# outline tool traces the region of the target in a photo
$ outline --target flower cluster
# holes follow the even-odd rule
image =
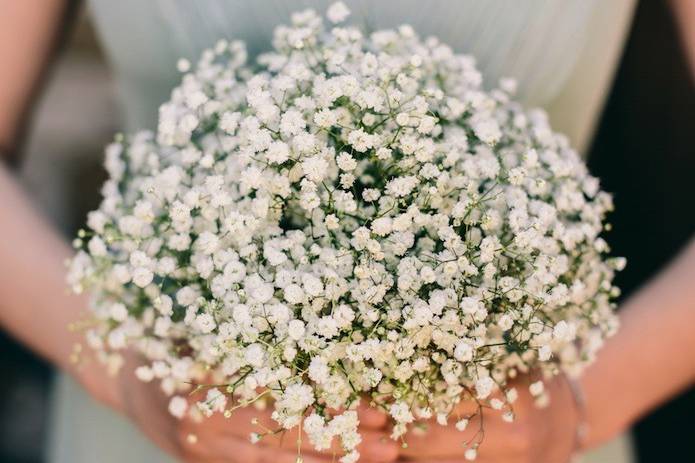
[[[276,28],[272,50],[249,63],[243,43],[222,41],[203,54],[195,69],[181,60],[182,83],[160,109],[158,130],[119,137],[106,150],[107,181],[101,206],[87,217],[89,230],[81,233],[68,278],[75,291],[91,290],[97,325],[88,332],[89,343],[116,365],[122,350],[136,347],[149,362],[135,372],[142,381],[158,380],[171,399],[170,411],[178,417],[190,412],[181,396],[194,383],[208,390],[197,411],[228,414],[234,407],[270,398],[279,428],[289,429],[302,424],[317,449],[327,449],[334,437],[341,438],[344,463],[357,461],[360,438],[355,407],[362,399],[393,417],[393,439],[401,437],[413,421],[433,417],[444,424],[462,399],[490,405],[511,419],[516,391],[505,386],[516,374],[578,374],[618,326],[611,301],[617,292],[611,281],[622,260],[606,258],[607,244],[599,237],[612,202],[563,136],[552,131],[542,110],[525,111],[513,98],[515,82],[504,79],[496,90],[485,91],[473,57],[458,54],[435,38],[420,39],[409,25],[365,35],[357,28],[336,26],[326,29],[321,18],[310,10],[292,15],[291,25]],[[350,12],[340,2],[327,11],[331,22],[342,22]],[[542,399],[542,382],[533,384],[531,393]],[[465,429],[468,417],[455,421],[458,429]]]

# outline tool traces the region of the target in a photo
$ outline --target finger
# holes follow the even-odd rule
[[[474,415],[480,411],[480,405],[476,401],[469,399],[465,400],[461,400],[454,408],[450,416],[451,419],[458,419]]]
[[[510,461],[511,457],[518,455],[523,446],[524,437],[513,424],[491,419],[490,414],[498,411],[484,413],[482,427],[481,425],[480,416],[473,417],[464,431],[457,429],[453,420],[446,426],[442,426],[431,420],[426,423],[427,427],[423,429],[415,429],[408,432],[405,436],[406,447],[400,451],[401,457],[420,459],[456,459],[463,461],[467,449],[473,444],[482,442],[477,452],[479,457],[476,461],[483,457],[496,458],[502,458],[506,461]]]
[[[220,414],[215,414],[199,423],[195,423],[189,420],[182,424],[183,439],[189,434],[196,435],[202,439],[225,439],[233,436],[248,441],[252,433],[265,434],[258,444],[265,447],[280,448],[287,450],[295,450],[298,445],[298,428],[283,430],[275,434],[268,434],[269,430],[274,430],[278,429],[278,424],[272,420],[270,412],[247,408],[236,410],[228,419]],[[362,442],[358,448],[363,456],[381,462],[395,461],[398,456],[399,444],[389,438],[388,431],[371,429],[360,426],[359,432],[362,437]],[[299,446],[304,453],[321,453],[316,451],[307,434],[303,433]],[[340,439],[334,438],[326,452],[339,455],[343,454]],[[372,413],[371,418],[374,424],[376,414]]]
[[[377,431],[366,429],[360,429],[359,433],[363,439],[357,448],[362,457],[362,461],[386,463],[395,461],[399,455],[399,444],[389,438],[387,433],[381,431]],[[263,446],[270,448],[280,448],[286,450],[294,450],[298,447],[297,438],[298,431],[297,428],[285,431],[283,435],[266,436],[258,443]],[[345,453],[341,446],[341,440],[337,437],[333,438],[330,448],[322,451],[317,451],[314,447],[306,433],[303,433],[301,441],[299,445],[303,453],[312,454],[324,454],[341,456]]]
[[[356,409],[360,423],[360,427],[375,429],[382,429],[389,423],[389,416],[381,409],[369,405],[368,401],[362,399]],[[342,414],[346,409],[340,409],[328,408],[327,411],[331,416],[336,416]]]
[[[465,463],[470,460],[468,460],[463,457],[459,458],[453,459],[442,459],[438,458],[434,459],[414,460],[408,459],[398,460],[398,463],[404,463],[408,462],[413,463],[416,461],[418,463]],[[478,455],[473,461],[476,463],[493,463],[496,461],[504,461],[504,463],[516,463],[522,460],[516,460],[518,459],[493,460]]]
[[[362,436],[362,441],[357,449],[360,453],[361,457],[361,461],[366,461],[372,463],[388,463],[396,461],[400,457],[401,444],[389,438],[385,433],[369,431],[365,429],[359,431]]]
[[[332,439],[330,448],[321,451],[317,451],[306,433],[302,433],[302,440],[298,444],[298,429],[294,428],[278,434],[265,436],[256,444],[263,447],[273,449],[281,449],[294,452],[299,446],[303,454],[333,455],[341,456],[345,453],[342,448],[340,439],[337,437]],[[359,430],[362,440],[357,448],[365,461],[384,463],[395,461],[398,457],[400,447],[398,443],[390,439],[385,432],[363,429]],[[225,435],[217,435],[217,439],[226,439]]]
[[[195,463],[296,463],[298,454],[296,449],[292,451],[279,448],[268,447],[257,444],[253,444],[248,441],[235,437],[227,437],[226,439],[202,440],[194,443],[189,442],[187,448],[187,456],[185,461]],[[301,456],[304,463],[331,463],[334,459],[333,455],[329,454],[318,455],[301,452]]]
[[[362,402],[357,409],[360,425],[361,428],[378,429],[384,429],[389,422],[389,416],[380,409],[370,406],[366,403]]]

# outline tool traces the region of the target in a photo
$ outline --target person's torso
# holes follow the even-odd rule
[[[421,36],[435,35],[458,51],[474,55],[489,87],[501,77],[515,77],[519,83],[519,98],[524,104],[548,108],[555,128],[568,134],[581,151],[585,147],[613,73],[631,17],[634,0],[345,0],[353,13],[352,21],[374,30],[409,22]],[[277,24],[286,23],[291,12],[308,6],[324,11],[333,0],[89,0],[98,30],[116,76],[127,129],[156,127],[157,109],[180,79],[175,63],[181,56],[195,60],[202,50],[211,46],[221,37],[245,40],[252,54],[269,49],[273,29]],[[136,428],[122,418],[94,404],[77,385],[63,377],[59,382],[51,443],[48,460],[54,463],[122,462],[127,461],[170,462],[170,458],[150,444]],[[631,462],[632,458],[628,440],[621,437],[584,461],[599,462]]]
[[[515,77],[519,84],[518,98],[527,105],[544,107],[550,111],[553,126],[569,135],[573,142],[583,149],[612,76],[635,0],[569,0],[561,2],[550,0],[509,1],[505,0],[355,0],[346,2],[352,11],[351,23],[373,30],[409,24],[422,36],[435,35],[458,51],[475,56],[488,86],[495,85],[500,77]],[[91,6],[98,30],[117,79],[126,125],[129,130],[155,127],[158,106],[165,101],[180,78],[174,65],[181,56],[195,61],[202,50],[210,47],[221,38],[245,40],[252,55],[269,49],[273,29],[277,24],[287,23],[292,12],[309,7],[323,13],[333,0],[195,0],[91,0]]]

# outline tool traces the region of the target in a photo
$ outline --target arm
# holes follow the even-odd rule
[[[193,462],[226,461],[233,457],[248,461],[262,460],[290,463],[296,460],[294,439],[269,438],[257,446],[249,442],[249,432],[259,430],[251,424],[251,417],[256,416],[263,422],[270,422],[270,411],[240,410],[232,421],[223,419],[201,425],[186,420],[179,422],[167,411],[168,400],[155,382],[147,384],[135,379],[133,372],[139,361],[137,354],[127,354],[125,371],[116,378],[108,375],[105,369],[93,362],[81,368],[71,359],[75,346],[81,343],[83,334],[67,329],[71,324],[84,318],[88,311],[87,297],[68,294],[64,261],[74,253],[63,239],[32,206],[0,158],[0,301],[0,326],[53,364],[74,377],[99,401],[128,416],[153,442],[180,460]],[[0,0],[0,95],[0,153],[12,154],[14,148],[46,62],[53,49],[61,18],[67,11],[65,1],[26,0],[13,2]],[[360,449],[366,457],[378,455],[382,461],[395,460],[397,452],[396,443],[383,441],[385,418],[369,410],[363,410],[361,416],[365,440]],[[332,456],[315,454],[304,438],[305,463],[328,463]],[[197,435],[197,444],[191,444],[190,434]]]
[[[65,24],[70,17],[77,2],[73,0],[25,0],[20,2],[4,1],[0,2],[0,58],[3,62],[0,71],[0,107],[4,108],[0,112],[0,154],[9,157],[15,154],[34,98],[51,57],[60,42],[59,38],[66,29]]]
[[[5,167],[0,164],[0,196],[3,200],[0,216],[2,235],[0,242],[0,325],[41,355],[64,370],[78,377],[76,366],[69,361],[72,350],[78,342],[78,334],[67,332],[68,324],[79,319],[80,312],[85,306],[85,300],[66,294],[63,261],[72,253],[66,244],[31,207]],[[71,2],[63,0],[42,1],[29,0],[20,2],[3,2],[0,32],[0,97],[0,153],[9,156],[14,154],[26,117],[42,76],[70,10]],[[102,376],[79,377],[83,384],[105,402],[113,404],[115,399],[112,383]]]
[[[0,295],[0,325],[40,354],[61,368],[77,376],[75,365],[69,362],[70,355],[79,335],[66,333],[68,324],[78,319],[80,310],[85,307],[83,300],[66,294],[63,277],[65,270],[62,263],[70,254],[69,248],[32,209],[7,170],[0,162],[0,196],[3,200],[0,216],[3,236],[0,240]],[[62,0],[42,1],[31,0],[20,2],[4,2],[2,8],[2,23],[0,29],[0,58],[4,64],[0,68],[0,131],[0,153],[8,157],[14,154],[30,107],[42,76],[61,31],[61,26],[70,11],[70,2]],[[111,383],[95,378],[81,379],[83,383],[100,394],[99,399],[113,403],[113,391],[106,386]]]
[[[689,64],[692,76],[695,76],[695,3],[691,0],[671,0],[675,20],[679,29],[684,51]]]
[[[621,314],[621,329],[599,354],[597,362],[588,369],[581,381],[587,400],[587,419],[589,427],[586,445],[593,446],[606,440],[622,431],[644,414],[695,382],[695,362],[692,357],[695,347],[695,336],[693,330],[695,323],[695,241],[693,241],[667,269],[626,303]]]
[[[74,346],[80,342],[81,334],[67,329],[70,324],[84,317],[87,305],[85,298],[67,294],[64,261],[73,254],[66,244],[33,209],[5,167],[0,167],[0,196],[4,200],[0,211],[1,236],[0,243],[0,295],[0,325],[28,346],[57,366],[78,378],[87,389],[101,400],[111,405],[117,404],[113,381],[109,381],[102,368],[77,369],[77,364],[70,361]]]
[[[580,381],[586,401],[585,417],[588,433],[581,443],[585,449],[593,448],[624,431],[641,416],[695,382],[695,363],[691,354],[695,349],[695,338],[692,328],[695,324],[695,240],[674,263],[626,303],[621,312],[622,327],[599,353],[596,362],[585,371]],[[576,444],[575,431],[580,418],[568,382],[560,375],[547,384],[551,400],[550,407],[537,408],[528,393],[529,378],[520,378],[513,384],[519,392],[519,400],[514,404],[515,420],[512,424],[502,422],[501,413],[484,411],[485,437],[479,453],[479,462],[567,462]],[[402,453],[403,457],[425,462],[452,463],[462,461],[465,449],[459,444],[474,437],[479,424],[476,419],[463,434],[451,426],[443,427],[433,425],[428,433],[420,435],[413,433],[407,439],[409,447]]]
[[[605,350],[600,353],[597,363],[589,369],[583,380],[587,398],[587,413],[590,426],[587,444],[591,445],[602,441],[619,432],[651,409],[695,382],[695,365],[691,354],[695,348],[695,338],[692,331],[695,321],[695,241],[692,241],[676,260],[653,281],[640,291],[626,303],[621,314],[622,327],[618,335],[608,342]],[[678,27],[682,44],[691,72],[691,76],[695,76],[695,3],[691,0],[670,0],[675,22]],[[609,415],[602,410],[612,410]]]

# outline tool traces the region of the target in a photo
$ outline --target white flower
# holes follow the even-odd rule
[[[257,303],[264,303],[269,301],[273,297],[274,289],[272,285],[263,281],[256,275],[252,275],[245,280],[245,286],[249,299]]]
[[[350,11],[347,7],[343,2],[339,1],[332,4],[328,9],[326,14],[329,19],[332,23],[339,23],[344,21],[350,15]]]
[[[326,338],[330,338],[334,337],[338,335],[338,326],[336,321],[333,317],[329,316],[323,316],[319,321],[316,328],[316,332],[317,334]]]
[[[191,66],[189,61],[185,59],[181,58],[177,62],[176,66],[178,71],[184,73],[189,71],[190,67]]]
[[[363,199],[367,202],[372,202],[378,200],[381,195],[381,192],[377,189],[372,188],[368,188],[363,191]]]
[[[479,379],[475,382],[475,386],[477,394],[478,399],[484,399],[488,397],[492,392],[496,386],[494,380],[490,377],[484,377]]]
[[[210,416],[216,412],[223,412],[227,403],[227,399],[225,395],[216,388],[212,388],[207,391],[206,397],[204,401],[198,402],[198,407],[206,416]]]
[[[410,117],[408,113],[406,112],[402,112],[398,114],[397,115],[395,119],[396,123],[402,126],[407,126],[410,122]]]
[[[88,247],[89,251],[92,256],[98,257],[102,256],[106,256],[107,252],[107,248],[103,240],[98,236],[96,236],[89,240]]]
[[[75,292],[92,292],[94,326],[89,327],[88,342],[113,370],[124,363],[118,350],[133,349],[147,362],[134,373],[143,381],[154,381],[171,399],[170,411],[179,417],[187,414],[184,385],[214,380],[225,389],[200,384],[211,392],[197,406],[204,416],[226,411],[227,401],[273,407],[272,418],[283,430],[303,425],[314,448],[325,451],[339,438],[344,463],[357,461],[360,436],[354,400],[363,395],[391,414],[393,439],[407,434],[416,416],[444,424],[464,391],[471,391],[482,404],[508,420],[514,418],[509,406],[518,394],[508,384],[523,371],[536,371],[545,379],[560,371],[578,375],[618,327],[612,302],[618,293],[612,280],[625,261],[607,258],[608,245],[600,236],[612,202],[563,135],[554,133],[543,110],[528,110],[512,99],[516,84],[504,79],[490,92],[472,56],[461,55],[435,38],[421,39],[411,26],[367,33],[349,25],[329,29],[312,9],[293,13],[290,25],[276,27],[270,50],[250,56],[241,42],[223,40],[202,54],[196,65],[181,61],[182,81],[160,109],[157,131],[120,136],[106,149],[107,180],[99,209],[88,216],[89,230],[80,232],[67,279]],[[350,12],[339,2],[327,11],[330,22],[343,22]],[[541,382],[530,387],[538,405],[548,401]],[[462,431],[474,416],[457,417],[455,427]],[[463,457],[476,458],[479,443],[473,443]],[[491,396],[498,386],[508,401]],[[346,411],[322,416],[323,409]]]
[[[407,404],[402,402],[397,402],[392,404],[389,410],[390,415],[393,417],[396,422],[401,423],[410,423],[414,421],[414,417],[411,412]]]
[[[491,262],[494,258],[499,247],[500,247],[499,240],[496,236],[489,236],[484,238],[480,245],[480,261],[484,263]]]
[[[170,399],[168,407],[169,413],[173,416],[180,419],[183,418],[188,408],[188,403],[186,399],[180,396],[175,396]]]
[[[376,235],[383,236],[387,235],[391,232],[392,228],[392,219],[389,217],[382,217],[375,219],[372,223],[372,230]]]
[[[300,286],[296,284],[291,284],[286,286],[283,291],[285,300],[292,304],[297,304],[302,302],[305,296],[304,290]]]
[[[360,456],[359,452],[353,450],[353,451],[349,452],[344,455],[339,459],[340,463],[354,463],[358,461]]]
[[[327,215],[324,222],[327,229],[330,230],[334,230],[338,229],[340,225],[338,217],[334,214],[331,214]]]
[[[122,322],[126,320],[128,316],[128,311],[124,304],[120,303],[114,303],[110,309],[110,315],[112,319],[118,322]]]
[[[248,364],[255,367],[259,367],[263,365],[263,363],[265,356],[265,350],[261,344],[254,343],[250,345],[245,349],[244,356],[245,359]]]
[[[88,213],[87,220],[87,224],[91,229],[100,234],[104,232],[104,228],[108,220],[107,216],[102,211],[96,210]]]
[[[308,373],[309,377],[314,381],[319,384],[326,383],[329,377],[330,371],[326,362],[323,358],[319,357],[314,357],[311,361],[309,366]]]
[[[573,327],[564,320],[561,320],[554,326],[553,331],[553,337],[558,340],[566,342],[570,342],[574,337],[574,331]]]
[[[288,160],[290,155],[290,151],[289,146],[285,143],[281,141],[273,141],[269,146],[266,152],[266,157],[270,163],[277,164],[281,164]]]
[[[170,206],[169,213],[172,219],[177,222],[183,222],[190,219],[190,208],[185,204],[179,201],[176,201]]]
[[[161,315],[170,316],[173,311],[173,302],[170,296],[166,295],[161,295],[155,299],[154,304],[155,307]]]
[[[461,362],[466,362],[470,361],[473,357],[474,350],[470,343],[465,341],[461,341],[455,345],[456,347],[454,351],[454,358]]]
[[[478,297],[463,297],[460,302],[460,306],[463,312],[470,315],[474,314],[483,307]]]
[[[190,286],[186,286],[177,291],[176,295],[176,299],[179,304],[183,306],[188,306],[193,304],[197,298],[197,294],[195,290]]]
[[[303,411],[314,402],[314,398],[312,389],[309,385],[295,383],[288,386],[283,397],[282,405],[286,407],[290,411],[300,412]]]
[[[468,419],[461,419],[455,423],[455,426],[457,430],[462,432],[463,431],[467,428],[469,421]]]
[[[364,380],[369,386],[373,388],[377,386],[380,382],[384,374],[378,369],[374,368],[370,368],[365,372],[364,376]]]
[[[314,182],[319,182],[323,180],[326,175],[328,167],[328,162],[324,158],[318,155],[305,159],[302,163],[302,168],[304,172],[308,179]]]
[[[353,157],[349,153],[343,152],[337,156],[336,161],[339,168],[344,171],[351,171],[355,169],[357,165],[357,163]]]
[[[539,348],[538,352],[538,356],[539,360],[544,361],[549,361],[552,355],[552,351],[551,347],[547,345],[544,345]]]
[[[492,409],[496,410],[500,410],[503,408],[504,404],[505,403],[501,400],[497,398],[494,398],[490,400],[490,405]]]
[[[305,432],[310,435],[315,434],[322,431],[325,425],[325,421],[323,417],[314,412],[304,419],[303,426]]]
[[[364,152],[373,147],[374,141],[373,135],[369,134],[362,129],[358,129],[351,132],[348,136],[348,143],[350,143],[356,151],[360,152]]]
[[[514,321],[512,317],[508,314],[504,314],[498,319],[498,324],[502,330],[507,331],[513,327]]]
[[[314,121],[318,127],[323,128],[329,128],[335,125],[338,120],[338,116],[336,112],[328,108],[324,108],[317,112],[314,116]]]
[[[142,365],[136,368],[135,373],[136,377],[141,381],[148,383],[154,379],[154,373],[150,367]]]
[[[295,319],[290,321],[288,327],[288,334],[292,339],[296,341],[300,339],[304,336],[305,331],[305,327],[304,323],[300,320]]]
[[[411,176],[406,176],[404,177],[398,177],[388,182],[386,189],[388,193],[394,196],[398,197],[402,197],[407,195],[411,193],[418,183],[417,177]]]
[[[153,279],[154,275],[152,271],[147,268],[143,267],[139,267],[132,270],[132,278],[134,283],[139,287],[143,288],[151,283]]]
[[[282,133],[286,136],[299,134],[301,130],[305,127],[305,121],[302,115],[299,111],[293,110],[288,110],[283,114],[281,118],[280,129]]]
[[[196,318],[196,325],[202,333],[208,333],[212,331],[216,326],[214,319],[210,314],[205,313],[199,314]]]
[[[529,392],[530,392],[532,396],[536,397],[542,394],[544,390],[544,384],[542,381],[538,381],[533,383],[529,386]]]
[[[241,112],[225,112],[222,116],[220,122],[220,128],[229,134],[234,134],[238,127],[241,116]]]
[[[208,254],[213,254],[217,249],[219,239],[217,235],[207,231],[200,234],[195,244],[203,253]]]

